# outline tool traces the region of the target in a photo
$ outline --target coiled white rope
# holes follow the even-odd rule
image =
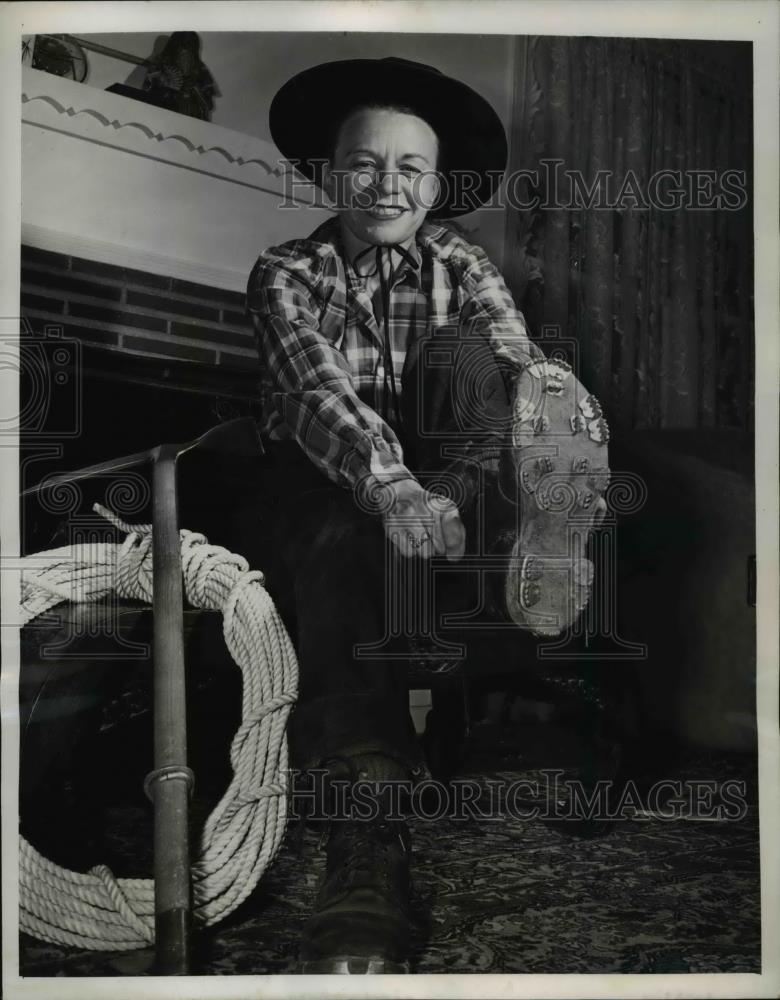
[[[187,600],[197,608],[222,611],[225,642],[243,677],[243,720],[231,744],[232,782],[209,817],[202,832],[198,857],[192,866],[195,926],[208,926],[227,916],[250,894],[279,848],[284,832],[287,807],[286,780],[288,762],[285,732],[290,709],[297,696],[297,661],[294,648],[272,600],[263,586],[263,573],[249,570],[245,558],[208,543],[205,536],[181,529],[183,576]],[[130,950],[147,946],[154,942],[154,880],[117,878],[101,864],[82,875],[51,863],[22,838],[20,852],[20,927],[24,932],[53,943],[97,950]],[[76,545],[27,556],[22,572],[22,620],[26,623],[62,601],[96,601],[113,592],[122,597],[152,602],[152,525],[128,525],[97,503],[93,508],[127,535],[125,542]]]

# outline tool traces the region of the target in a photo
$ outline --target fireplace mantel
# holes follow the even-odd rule
[[[328,215],[325,209],[314,207],[315,190],[294,179],[274,146],[263,140],[26,67],[22,70],[22,240],[26,245],[243,292],[248,274],[259,252],[268,246],[311,232]]]

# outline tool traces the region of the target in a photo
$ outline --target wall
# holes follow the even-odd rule
[[[329,216],[325,210],[308,207],[279,209],[290,186],[277,162],[277,151],[267,141],[26,67],[22,74],[22,242],[34,247],[241,292],[245,291],[248,275],[261,249],[286,240],[295,232],[308,232]]]
[[[386,33],[228,33],[202,33],[202,57],[221,90],[212,119],[215,124],[270,142],[267,118],[271,99],[281,85],[295,73],[322,61],[363,57],[378,58],[392,55],[426,63],[471,85],[492,103],[508,131],[511,123],[512,101],[513,46],[511,36],[433,35]],[[499,268],[503,263],[505,211],[495,209],[474,213],[460,220],[476,242],[482,244]],[[144,69],[88,51],[89,74],[85,83],[100,90],[118,81],[139,87],[145,75]],[[146,58],[166,40],[166,35],[126,33],[122,34],[87,34],[80,36],[115,49]],[[290,221],[291,237],[303,234],[298,227],[308,222],[305,217]]]
[[[21,249],[21,394],[26,401],[22,409],[20,476],[23,490],[46,476],[155,447],[163,440],[188,442],[223,420],[241,416],[260,417],[260,368],[251,324],[244,312],[244,294],[207,286],[157,273],[109,264],[23,245]],[[30,498],[23,506],[23,533],[29,552],[48,548],[64,511]],[[111,477],[91,484],[84,494],[104,502]]]
[[[22,246],[21,301],[22,313],[34,331],[42,332],[47,324],[61,329],[65,337],[126,353],[168,359],[179,359],[257,372],[258,364],[252,325],[244,312],[244,295],[157,274]]]

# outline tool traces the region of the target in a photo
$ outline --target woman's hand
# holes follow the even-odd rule
[[[450,500],[440,495],[428,492],[413,478],[385,485],[390,494],[383,517],[384,531],[402,555],[409,557],[416,556],[429,559],[433,554],[444,555],[451,561],[459,560],[463,556],[465,548],[465,529],[456,505]]]

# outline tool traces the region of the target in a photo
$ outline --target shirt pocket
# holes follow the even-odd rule
[[[344,347],[346,324],[346,296],[344,292],[337,284],[324,290],[320,295],[316,304],[316,314],[319,320],[319,333],[336,349],[342,351]]]

